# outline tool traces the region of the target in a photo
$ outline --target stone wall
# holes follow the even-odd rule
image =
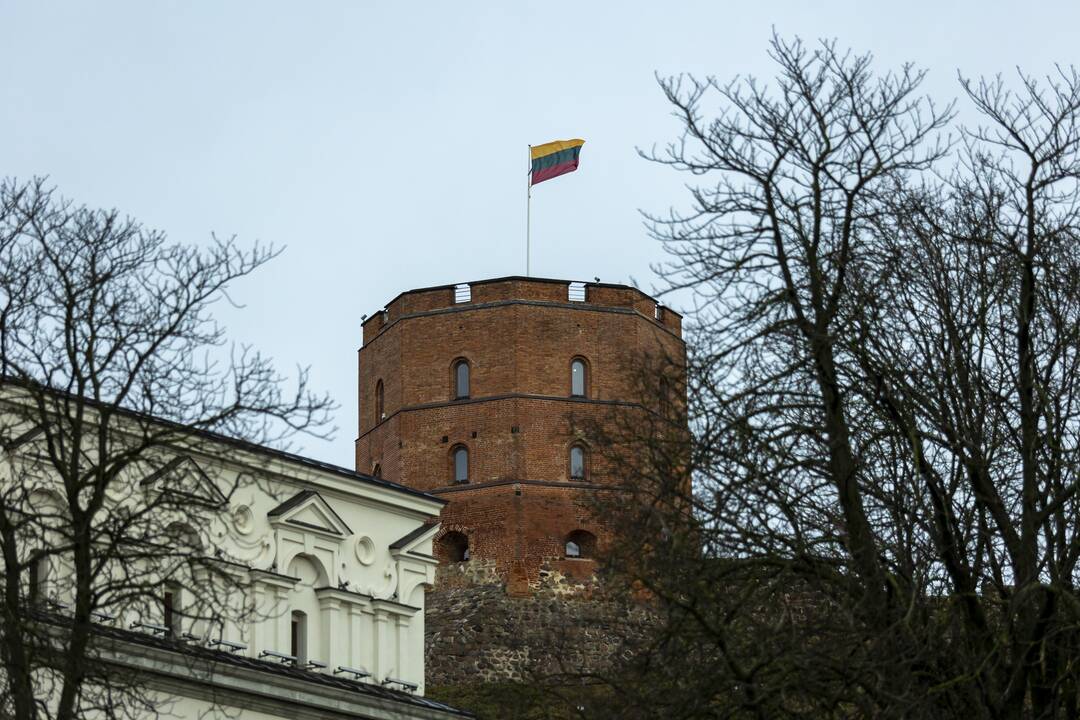
[[[599,581],[590,573],[568,573],[552,564],[544,564],[537,579],[530,583],[531,595],[509,596],[494,561],[476,561],[445,564],[438,569],[436,588],[427,596],[426,641],[427,685],[432,686],[463,685],[525,680],[556,675],[603,671],[622,653],[631,652],[635,640],[641,637],[650,617],[644,605],[628,605],[605,595]]]

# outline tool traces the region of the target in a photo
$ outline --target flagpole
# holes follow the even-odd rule
[[[528,145],[528,153],[529,171],[527,174],[527,219],[526,242],[526,277],[530,276],[531,234],[531,187],[532,183],[531,172],[532,168],[531,145]]]

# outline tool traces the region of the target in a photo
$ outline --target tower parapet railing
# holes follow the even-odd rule
[[[364,343],[368,342],[401,317],[449,309],[462,309],[471,305],[483,305],[509,301],[526,301],[559,304],[576,304],[632,310],[677,335],[681,334],[681,315],[637,288],[620,284],[513,276],[410,290],[398,295],[383,309],[366,318],[363,324]]]

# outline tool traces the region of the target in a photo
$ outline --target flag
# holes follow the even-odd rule
[[[574,171],[578,167],[581,148],[585,141],[580,138],[571,140],[557,141],[531,147],[531,185]]]

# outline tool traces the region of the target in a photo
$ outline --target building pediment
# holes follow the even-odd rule
[[[319,532],[341,538],[352,535],[352,531],[321,495],[311,490],[305,490],[295,495],[267,513],[273,526],[285,525]]]
[[[6,431],[0,439],[0,447],[6,452],[10,453],[29,443],[45,432],[45,427],[41,424],[37,424],[27,429],[23,426],[20,432],[14,434]],[[10,430],[9,427],[4,430]]]
[[[145,488],[150,488],[158,492],[172,494],[192,502],[212,507],[218,507],[227,503],[226,497],[195,460],[187,456],[179,456],[144,478],[139,484]]]
[[[428,522],[419,526],[404,536],[393,542],[390,546],[392,553],[396,554],[416,552],[418,547],[424,543],[431,540],[440,528],[437,518],[430,518]]]

